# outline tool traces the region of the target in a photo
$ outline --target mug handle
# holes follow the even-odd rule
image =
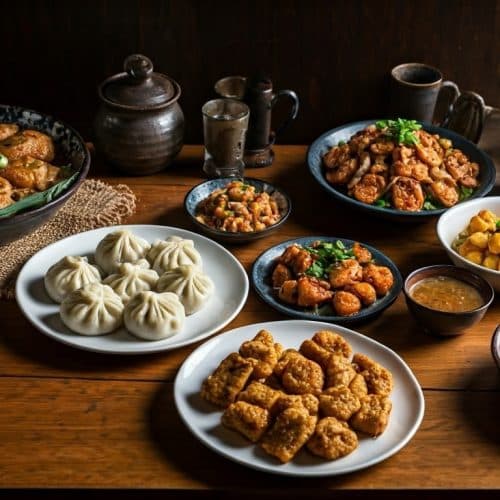
[[[447,119],[446,128],[454,131],[460,134],[475,143],[479,142],[488,110],[482,97],[477,93],[470,91],[465,91],[457,99]]]
[[[289,113],[287,117],[281,125],[277,128],[276,132],[271,132],[270,142],[271,146],[275,141],[278,136],[289,126],[292,121],[296,119],[298,113],[299,107],[299,99],[297,95],[294,91],[290,90],[280,90],[273,96],[270,102],[270,108],[272,109],[281,97],[286,97],[290,99],[292,103],[292,106]]]
[[[446,127],[452,109],[455,102],[460,95],[460,91],[457,85],[451,81],[444,81],[441,85],[434,111],[432,122],[436,126]]]

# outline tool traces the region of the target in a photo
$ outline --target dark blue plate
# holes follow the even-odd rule
[[[446,210],[445,208],[415,212],[411,212],[365,204],[355,199],[328,183],[325,177],[322,157],[330,148],[336,145],[341,141],[347,141],[357,132],[376,122],[378,120],[365,120],[341,126],[324,133],[312,143],[307,152],[307,160],[308,166],[313,176],[320,185],[325,190],[336,199],[356,209],[381,217],[402,222],[418,222],[440,215]],[[422,123],[423,129],[432,134],[437,134],[452,141],[454,147],[463,151],[469,158],[480,165],[479,185],[470,199],[485,196],[495,186],[496,170],[491,159],[474,144],[455,132],[442,128]]]
[[[233,233],[216,229],[208,226],[200,222],[196,219],[196,209],[199,203],[210,195],[215,190],[224,188],[230,182],[236,180],[235,178],[220,178],[208,180],[193,187],[187,194],[184,201],[185,208],[190,218],[194,224],[206,234],[216,240],[227,243],[243,243],[268,236],[271,233],[275,231],[284,224],[291,211],[291,201],[288,195],[281,189],[262,180],[245,177],[241,180],[250,185],[255,187],[258,192],[267,192],[270,196],[276,200],[282,217],[277,223],[261,231],[245,232],[237,232]]]
[[[271,276],[278,258],[289,245],[296,243],[302,246],[306,246],[317,240],[331,242],[340,241],[350,248],[355,241],[341,238],[322,236],[308,236],[283,242],[265,251],[258,257],[253,266],[251,274],[251,279],[254,289],[265,302],[276,310],[288,316],[302,319],[324,321],[345,325],[372,319],[386,309],[395,301],[402,289],[403,282],[400,272],[394,263],[381,252],[370,246],[360,242],[360,244],[371,252],[375,263],[389,268],[394,276],[394,283],[392,288],[386,296],[377,299],[375,303],[367,307],[363,307],[359,313],[352,316],[320,315],[300,308],[285,304],[279,300],[271,282]]]

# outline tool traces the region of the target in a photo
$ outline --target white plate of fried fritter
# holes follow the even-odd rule
[[[422,390],[412,371],[399,355],[379,342],[343,327],[326,323],[302,320],[288,320],[247,325],[214,337],[199,347],[185,360],[176,378],[174,392],[176,406],[183,421],[193,434],[206,446],[225,457],[251,468],[277,474],[295,476],[327,476],[343,474],[369,467],[395,454],[409,442],[418,429],[423,418],[425,404]]]

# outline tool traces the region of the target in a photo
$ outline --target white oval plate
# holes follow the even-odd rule
[[[176,377],[174,391],[175,402],[180,415],[185,424],[198,439],[214,451],[234,461],[255,469],[277,474],[296,476],[327,476],[343,474],[371,466],[390,457],[406,445],[416,432],[423,418],[425,405],[422,390],[412,371],[396,353],[379,342],[343,327],[326,323],[302,320],[289,320],[248,325],[230,331],[211,339],[200,346],[186,359]],[[349,455],[333,461],[325,461],[302,449],[292,461],[283,465],[237,433],[222,426],[220,422],[221,411],[200,397],[201,384],[205,379],[230,352],[237,351],[243,341],[253,338],[261,328],[269,330],[277,341],[283,344],[284,348],[298,348],[303,341],[322,329],[332,329],[340,334],[351,344],[353,351],[366,354],[390,370],[394,378],[394,389],[390,397],[393,405],[389,423],[384,433],[377,438],[361,437],[357,449]]]
[[[23,313],[32,324],[42,332],[55,339],[71,346],[91,351],[116,354],[139,354],[170,350],[199,341],[217,332],[234,319],[244,305],[249,291],[249,281],[244,268],[232,254],[220,245],[207,238],[192,232],[172,227],[149,225],[127,225],[106,227],[81,233],[65,238],[46,247],[33,256],[23,267],[18,277],[16,285],[16,299]],[[125,228],[150,242],[174,235],[193,240],[195,247],[202,256],[204,270],[214,282],[216,291],[201,310],[187,317],[182,331],[172,337],[157,341],[141,340],[128,333],[124,327],[108,335],[92,337],[79,335],[70,331],[62,322],[59,315],[59,305],[54,303],[46,293],[43,281],[44,275],[50,266],[66,255],[79,255],[88,256],[91,261],[98,242],[109,233],[121,228]]]

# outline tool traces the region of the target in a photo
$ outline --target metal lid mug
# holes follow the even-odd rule
[[[271,146],[297,116],[299,108],[299,100],[297,94],[291,90],[281,90],[273,93],[273,84],[270,78],[259,73],[248,78],[243,76],[228,76],[217,81],[214,87],[215,92],[221,97],[240,100],[247,104],[250,110],[250,114],[244,158],[245,167],[261,167],[271,165],[275,156]],[[272,109],[281,98],[286,98],[291,104],[290,109],[282,124],[277,127],[275,131],[271,130]]]

